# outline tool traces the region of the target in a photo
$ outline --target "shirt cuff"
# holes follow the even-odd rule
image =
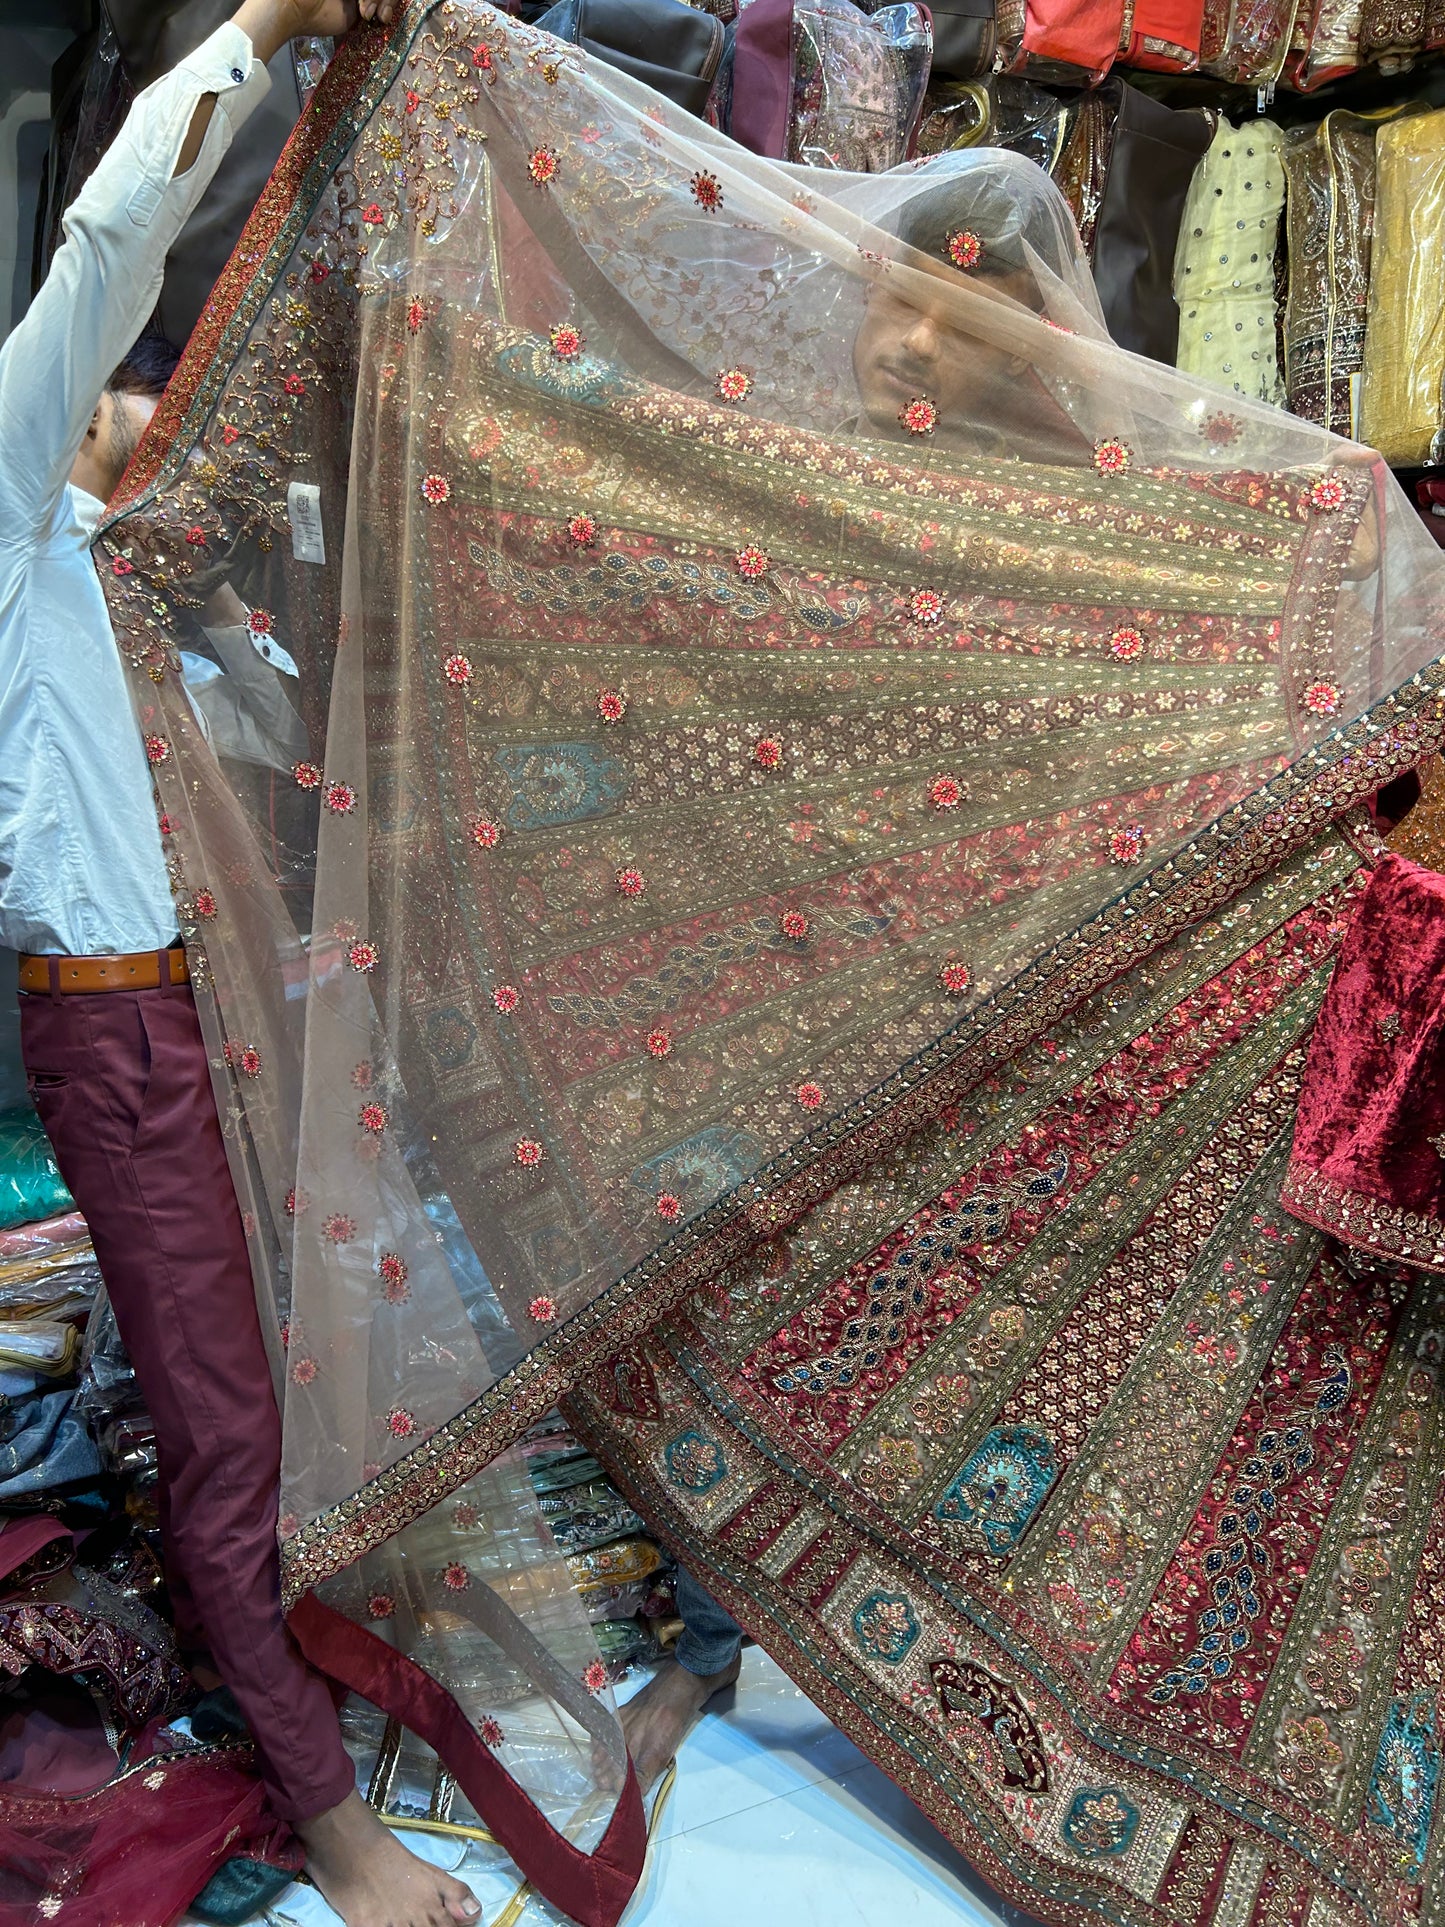
[[[232,124],[237,125],[249,115],[269,91],[270,79],[265,65],[257,59],[248,36],[232,22],[227,21],[179,65],[178,69],[198,81],[201,93],[215,93]]]

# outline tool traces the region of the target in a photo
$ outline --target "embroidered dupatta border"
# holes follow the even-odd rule
[[[635,1341],[650,1324],[757,1240],[792,1222],[1080,1003],[1186,927],[1226,903],[1280,860],[1445,742],[1445,665],[1437,662],[1303,756],[1255,795],[1234,807],[882,1083],[716,1203],[542,1341],[522,1362],[405,1458],[300,1529],[283,1544],[284,1593],[288,1605],[430,1510],[498,1455],[601,1360]],[[229,370],[335,171],[393,82],[438,0],[414,0],[398,25],[357,29],[346,39],[281,156],[111,504],[101,535],[166,479],[189,445],[188,434],[213,411]]]
[[[1064,1862],[1048,1865],[982,1822],[964,1775],[942,1778],[931,1732],[907,1709],[889,1700],[862,1667],[849,1675],[830,1669],[826,1645],[806,1629],[806,1615],[791,1609],[782,1583],[726,1554],[700,1546],[697,1531],[642,1462],[609,1454],[609,1475],[655,1527],[674,1555],[694,1568],[718,1602],[741,1623],[771,1617],[785,1636],[765,1642],[768,1653],[814,1703],[886,1772],[932,1823],[1001,1894],[1027,1913],[1069,1927],[1112,1920],[1116,1927],[1175,1927],[1177,1916],[1138,1896],[1126,1913],[1118,1890],[1089,1888],[1084,1865],[1070,1881]],[[1056,1717],[1089,1744],[1164,1786],[1193,1819],[1232,1817],[1278,1855],[1289,1853],[1360,1913],[1367,1912],[1369,1885],[1384,1886],[1383,1849],[1351,1838],[1290,1793],[1178,1736],[1168,1750],[1138,1713],[1070,1694],[1075,1657],[1012,1600],[984,1600],[939,1577],[902,1548],[889,1547],[897,1566],[933,1592],[940,1607],[998,1646],[1054,1707]],[[877,1543],[867,1526],[840,1519],[839,1528],[851,1540],[873,1549]],[[574,1404],[567,1411],[584,1441],[598,1439]]]
[[[191,436],[212,413],[246,338],[275,287],[278,274],[309,223],[336,169],[393,84],[427,18],[445,0],[414,0],[392,28],[364,23],[346,35],[286,144],[187,343],[181,359],[93,538],[99,542],[118,519],[133,512],[160,483],[177,473]]]

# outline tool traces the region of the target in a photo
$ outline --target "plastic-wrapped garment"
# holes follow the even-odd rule
[[[1201,32],[1201,68],[1227,82],[1267,89],[1273,86],[1282,71],[1289,54],[1300,0],[1206,0]]]
[[[1210,144],[1216,124],[1213,112],[1201,109],[1176,110],[1115,79],[1108,87],[1117,91],[1103,190],[1092,225],[1091,258],[1095,283],[1111,337],[1123,347],[1172,365],[1176,354],[1179,318],[1172,285],[1172,272],[1186,199],[1198,162]]]
[[[109,1301],[102,1291],[87,1328],[75,1406],[97,1443],[103,1468],[123,1481],[127,1515],[146,1530],[159,1525],[157,1489],[158,1458],[154,1426],[122,1342]]]
[[[1375,217],[1376,138],[1384,118],[1334,112],[1317,125],[1287,130],[1282,150],[1286,179],[1285,233],[1288,283],[1282,323],[1285,399],[1292,412],[1339,433],[1352,434],[1356,422],[1358,377],[1362,365]]]
[[[640,1615],[651,1588],[650,1580],[637,1580],[618,1584],[579,1588],[579,1595],[590,1622],[595,1624],[636,1619]]]
[[[559,1548],[566,1553],[575,1554],[643,1530],[643,1522],[607,1479],[600,1479],[541,1499],[540,1510]]]
[[[25,1106],[0,1114],[0,1230],[51,1217],[72,1208],[73,1202],[59,1172],[49,1141],[32,1107]]]
[[[1360,434],[1374,443],[1386,460],[1395,465],[1418,465],[1445,460],[1445,404],[1442,400],[1442,377],[1445,373],[1445,111],[1403,119],[1382,129],[1376,141],[1377,184],[1374,250],[1361,389]]]
[[[570,1453],[560,1457],[529,1460],[528,1468],[533,1486],[539,1496],[563,1491],[597,1481],[602,1475],[602,1468],[590,1454]]]
[[[1050,165],[1051,174],[1068,203],[1089,261],[1094,262],[1097,224],[1108,178],[1117,114],[1118,84],[1108,84],[1103,88],[1076,98],[1074,104],[1063,108],[1053,128],[1061,144]]]
[[[599,1621],[594,1628],[597,1644],[610,1677],[616,1678],[634,1661],[650,1657],[657,1651],[650,1631],[635,1618]]]
[[[82,1213],[71,1211],[53,1217],[15,1227],[0,1233],[0,1265],[32,1257],[49,1257],[60,1247],[88,1242],[88,1230]]]
[[[1004,70],[1050,85],[1071,86],[1097,83],[1109,70],[1117,55],[1124,27],[1124,0],[1002,0],[998,8],[999,54]]]
[[[994,0],[931,0],[933,42],[932,75],[937,81],[978,81],[993,68],[997,52],[998,30]],[[879,11],[878,0],[859,0],[868,13]]]
[[[1198,66],[1205,0],[1126,0],[1119,55],[1120,63],[1142,69],[1175,73],[1192,71]]]
[[[88,1324],[82,1358],[78,1404],[82,1413],[100,1442],[111,1470],[127,1472],[139,1471],[144,1454],[136,1442],[150,1439],[150,1426],[132,1366],[124,1348],[109,1301],[102,1292]],[[152,1448],[149,1463],[155,1462]]]
[[[0,1318],[13,1319],[43,1318],[62,1321],[79,1321],[87,1318],[101,1285],[100,1273],[88,1237],[73,1244],[55,1246],[45,1252],[0,1263]]]
[[[916,5],[892,5],[866,17],[848,0],[802,0],[794,7],[793,90],[787,158],[801,164],[867,173],[881,173],[901,163],[909,154],[922,107],[930,69],[931,35],[925,10]]]
[[[37,1318],[18,1320],[0,1320],[0,1371],[19,1369],[28,1370],[48,1378],[56,1378],[72,1372],[79,1357],[80,1343],[76,1325]]]
[[[637,1583],[647,1579],[663,1565],[663,1555],[654,1541],[640,1536],[622,1540],[570,1557],[567,1563],[574,1585],[583,1590],[598,1586],[613,1586]]]
[[[1355,70],[1361,63],[1360,39],[1365,0],[1311,0],[1302,10],[1296,33],[1297,49],[1289,61],[1290,82],[1302,91],[1314,90]]]
[[[926,97],[915,143],[917,153],[922,156],[977,146],[991,137],[992,105],[990,89],[981,83],[942,82],[931,86]]]
[[[1285,192],[1281,130],[1271,121],[1258,120],[1237,129],[1223,122],[1192,181],[1184,211],[1174,275],[1175,298],[1181,314],[1176,366],[1262,402],[1280,400],[1275,310],[1276,248]]]
[[[1092,97],[1046,91],[1027,80],[999,75],[990,84],[990,122],[985,138],[988,145],[1001,147],[1029,159],[1058,181],[1060,164],[1077,117],[1079,99]]]

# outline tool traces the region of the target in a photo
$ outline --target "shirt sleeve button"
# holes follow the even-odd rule
[[[230,72],[230,76],[233,82],[239,85],[244,83],[246,76],[243,70],[238,67],[233,67]]]

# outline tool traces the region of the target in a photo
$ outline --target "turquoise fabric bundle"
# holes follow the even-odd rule
[[[34,1110],[26,1106],[0,1112],[0,1230],[54,1216],[73,1208],[73,1201],[60,1175],[50,1143]]]

